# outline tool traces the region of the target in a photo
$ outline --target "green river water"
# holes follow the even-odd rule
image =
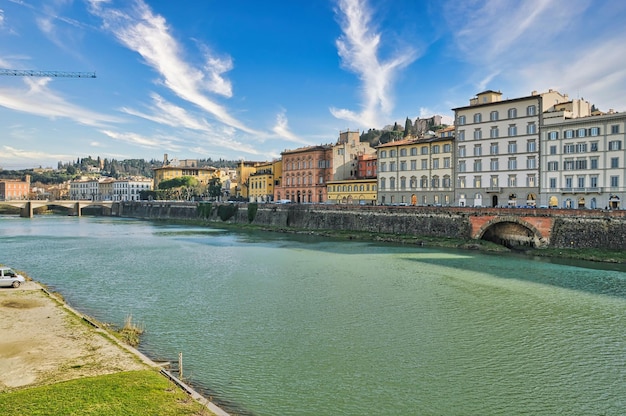
[[[179,352],[183,352],[184,374],[190,384],[235,415],[626,415],[626,267],[585,263],[563,263],[525,257],[362,242],[330,241],[319,237],[261,233],[246,233],[199,227],[158,224],[130,219],[48,216],[29,218],[0,217],[0,262],[21,270],[62,294],[73,307],[101,321],[122,326],[127,315],[146,328],[140,349],[152,358],[177,361]]]

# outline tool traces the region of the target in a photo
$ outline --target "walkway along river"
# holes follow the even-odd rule
[[[622,415],[626,404],[626,267],[583,263],[562,264],[513,256],[345,241],[328,241],[319,237],[270,233],[242,233],[212,228],[157,224],[132,219],[48,216],[30,218],[0,217],[0,262],[22,270],[63,295],[70,305],[101,321],[121,325],[129,314],[146,328],[140,349],[154,359],[176,360],[180,351],[185,355],[185,373],[193,385],[233,413],[256,415],[392,414],[449,415]]]

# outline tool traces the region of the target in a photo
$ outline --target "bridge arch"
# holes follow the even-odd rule
[[[511,216],[502,216],[493,218],[480,227],[474,238],[490,241],[514,249],[533,248],[546,246],[548,242],[547,236],[544,236],[540,230],[531,223],[519,217]]]

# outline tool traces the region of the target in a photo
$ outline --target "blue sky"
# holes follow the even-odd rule
[[[178,159],[222,158],[261,161],[277,158],[283,150],[336,141],[339,131],[377,129],[396,122],[439,114],[452,120],[451,108],[467,105],[472,96],[487,89],[500,90],[507,99],[552,89],[590,101],[602,110],[626,111],[626,2],[619,0],[482,0],[228,0],[0,0],[0,68],[69,71],[96,71],[97,79],[14,77],[0,76],[0,168],[50,167],[82,157],[163,159],[163,153]]]

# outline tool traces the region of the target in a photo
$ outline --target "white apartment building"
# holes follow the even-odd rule
[[[69,197],[73,200],[95,200],[118,201],[131,201],[140,200],[140,192],[143,190],[152,190],[153,179],[145,178],[129,178],[116,180],[106,177],[104,178],[98,178],[75,180],[70,182],[70,190]]]
[[[562,208],[599,208],[622,209],[626,196],[626,187],[624,183],[626,176],[626,113],[616,113],[611,110],[607,113],[591,112],[591,105],[583,100],[574,100],[557,107],[544,115],[542,127],[541,162],[542,178],[540,199],[541,205]]]
[[[488,90],[471,99],[469,106],[455,108],[456,145],[455,150],[455,176],[456,180],[455,203],[460,206],[491,207],[514,206],[536,206],[539,194],[539,155],[539,130],[543,112],[552,108],[557,104],[569,101],[568,97],[552,90],[539,94],[535,92],[526,97],[502,100],[502,93]]]

